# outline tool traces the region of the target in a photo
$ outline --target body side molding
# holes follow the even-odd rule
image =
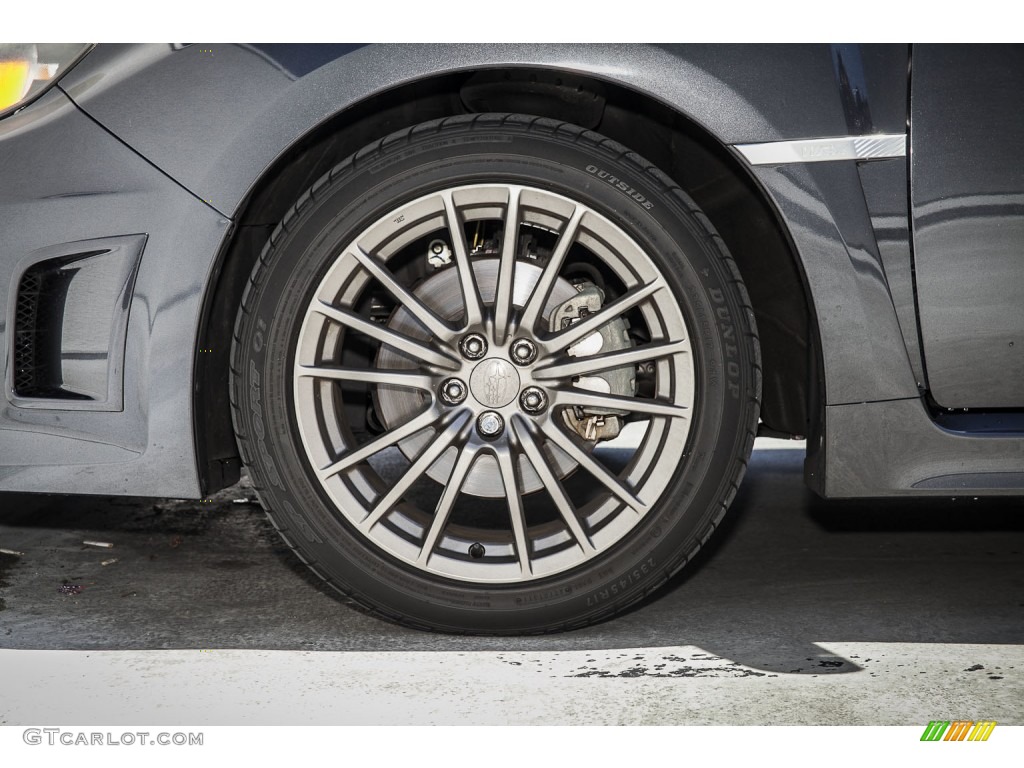
[[[848,136],[734,145],[735,149],[752,165],[772,165],[847,160],[867,160],[906,157],[906,134],[880,134],[867,136]]]

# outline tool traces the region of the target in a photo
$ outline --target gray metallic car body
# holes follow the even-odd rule
[[[6,393],[0,412],[0,490],[198,497],[232,480],[236,471],[222,370],[211,373],[206,359],[227,358],[232,301],[248,271],[232,252],[258,250],[274,220],[260,220],[259,211],[273,210],[274,181],[318,131],[359,131],[370,115],[365,105],[388,94],[415,95],[418,84],[488,72],[544,72],[578,78],[648,102],[684,121],[742,168],[790,243],[803,290],[791,299],[799,305],[809,296],[804,430],[787,417],[784,432],[808,435],[807,480],[814,489],[829,496],[1024,492],[1024,378],[1017,370],[1024,358],[1024,318],[1010,319],[1005,377],[975,376],[970,391],[980,394],[981,411],[953,414],[933,402],[926,368],[951,331],[940,323],[923,332],[918,320],[939,305],[917,306],[908,157],[750,165],[741,146],[832,137],[907,134],[911,49],[906,46],[609,46],[569,45],[457,46],[98,46],[40,100],[0,122],[0,285],[9,286],[0,320],[0,347],[11,350],[15,290],[27,265],[60,253],[81,253],[88,242],[146,235],[130,289],[110,323],[123,325],[124,346],[106,345],[107,375],[120,377],[121,410],[104,410],[67,402],[25,403],[12,393],[9,354]],[[1019,301],[1024,273],[1020,257],[1000,282]],[[393,117],[376,121],[377,139],[402,126],[400,109],[391,105]],[[920,123],[931,133],[942,133],[936,110]],[[954,371],[941,391],[957,394],[964,387]],[[444,100],[439,96],[423,109],[433,118]],[[96,330],[97,338],[112,339],[110,324]],[[910,126],[910,158],[915,158],[915,126]],[[316,178],[290,181],[300,192]],[[1007,214],[1019,225],[1019,202]]]

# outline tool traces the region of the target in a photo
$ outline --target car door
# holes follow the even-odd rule
[[[922,339],[930,392],[939,405],[949,408],[1024,408],[1024,162],[1020,159],[1024,140],[1024,47],[991,45],[914,45],[912,53],[911,104],[911,188],[915,266]]]

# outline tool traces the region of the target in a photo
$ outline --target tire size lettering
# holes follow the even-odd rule
[[[587,597],[587,606],[591,607],[625,592],[631,586],[653,571],[655,564],[655,560],[652,555],[627,574],[623,576],[606,588],[597,591]]]

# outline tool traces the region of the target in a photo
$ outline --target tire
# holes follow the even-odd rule
[[[286,542],[324,581],[379,616],[408,626],[457,633],[540,633],[570,629],[606,619],[651,593],[690,560],[719,524],[734,495],[752,450],[759,409],[760,361],[753,312],[736,266],[705,215],[667,176],[617,143],[573,125],[520,115],[484,114],[428,122],[374,143],[331,170],[302,195],[270,237],[250,277],[238,312],[232,349],[232,413],[240,451],[263,505]]]

